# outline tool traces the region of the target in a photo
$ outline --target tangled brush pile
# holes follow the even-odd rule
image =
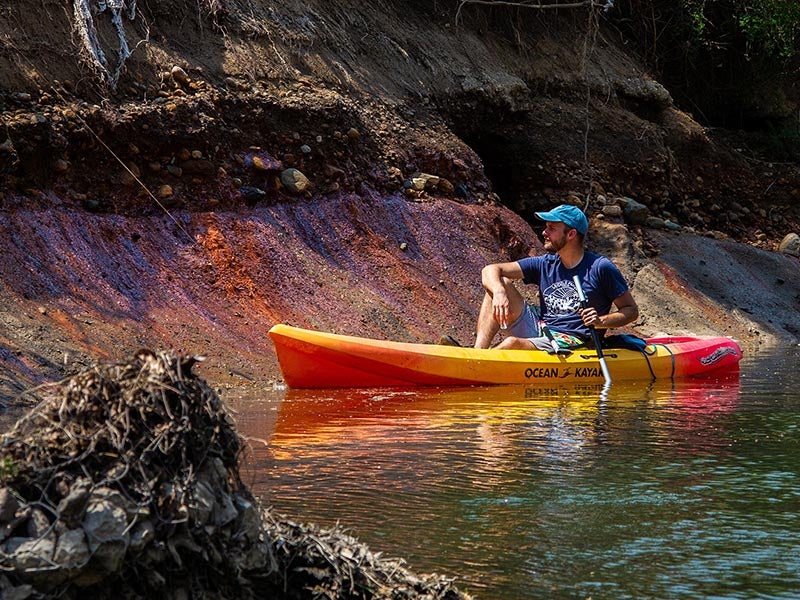
[[[219,597],[242,598],[248,595],[240,576],[245,570],[271,571],[270,548],[261,538],[259,511],[239,477],[238,460],[243,445],[217,395],[190,371],[195,358],[142,351],[129,363],[97,366],[61,383],[52,396],[33,409],[0,441],[0,466],[3,478],[0,494],[0,568],[5,574],[0,590],[20,587],[62,598],[77,597],[125,597],[197,597],[200,591],[215,591]]]
[[[167,599],[210,598],[220,600],[328,598],[335,599],[460,600],[467,597],[456,590],[449,579],[437,575],[415,576],[400,561],[382,558],[344,532],[297,525],[260,508],[240,478],[239,461],[244,445],[216,393],[190,371],[197,358],[141,350],[129,363],[96,366],[54,386],[51,393],[0,440],[0,598],[92,599],[157,598]]]

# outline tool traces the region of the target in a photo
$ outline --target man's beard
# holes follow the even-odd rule
[[[563,243],[559,246],[551,240],[545,242],[544,247],[545,251],[550,254],[556,254],[559,250],[565,246],[566,242]]]

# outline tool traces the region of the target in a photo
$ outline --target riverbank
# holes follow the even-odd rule
[[[480,294],[479,273],[484,263],[541,249],[530,226],[502,206],[461,204],[444,198],[412,203],[399,196],[366,198],[339,195],[320,205],[301,203],[216,213],[174,212],[177,223],[167,216],[131,217],[93,214],[82,211],[4,211],[0,217],[7,240],[14,240],[0,261],[5,271],[0,318],[4,328],[5,360],[3,396],[10,401],[26,387],[76,372],[98,360],[115,360],[142,347],[159,347],[208,357],[199,370],[214,385],[268,385],[281,379],[266,331],[278,322],[342,333],[408,341],[435,341],[442,332],[471,342]],[[595,219],[590,246],[615,258],[631,284],[643,315],[631,328],[641,335],[659,334],[728,335],[738,340],[748,353],[797,341],[796,313],[800,295],[797,259],[728,240],[716,240],[694,234],[644,230],[642,238],[632,239],[627,226]],[[642,243],[658,248],[657,256],[647,257]]]
[[[448,7],[331,4],[257,7],[251,15],[207,13],[174,1],[141,8],[126,34],[133,51],[114,90],[82,72],[69,15],[28,0],[11,6],[1,26],[15,60],[0,65],[5,140],[0,140],[0,222],[4,251],[0,256],[0,352],[4,360],[0,396],[8,403],[27,387],[73,374],[99,360],[115,360],[146,347],[208,356],[201,373],[214,385],[270,384],[280,377],[266,331],[277,322],[387,339],[434,341],[445,332],[469,343],[482,292],[478,279],[482,265],[542,251],[533,212],[567,201],[584,206],[593,221],[588,247],[609,254],[620,264],[643,310],[636,333],[731,334],[749,351],[798,341],[798,258],[778,252],[781,242],[800,229],[797,164],[770,162],[754,151],[756,138],[744,132],[704,128],[674,105],[668,92],[610,37],[591,38],[580,20],[527,16],[525,37],[510,37],[505,23],[471,12],[456,24]],[[43,20],[52,23],[44,43],[52,52],[35,52],[31,40]],[[108,14],[96,14],[95,25],[105,32]]]

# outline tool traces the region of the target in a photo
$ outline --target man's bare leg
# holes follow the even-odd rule
[[[494,317],[493,302],[493,297],[488,291],[484,297],[481,306],[477,324],[476,339],[474,346],[476,348],[490,348],[493,341],[500,327]],[[504,285],[509,302],[509,306],[508,323],[510,324],[516,321],[520,315],[524,306],[524,300],[523,298],[511,280],[505,279]]]

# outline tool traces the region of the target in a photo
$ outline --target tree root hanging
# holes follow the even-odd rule
[[[100,75],[102,80],[113,89],[115,89],[125,63],[132,53],[125,34],[123,16],[132,22],[136,16],[136,0],[96,0],[94,6],[90,6],[91,0],[74,0],[74,16],[76,29],[83,43],[84,49],[92,66]],[[118,43],[116,64],[112,67],[103,51],[95,23],[95,18],[104,13],[111,13],[111,23],[117,36]]]

